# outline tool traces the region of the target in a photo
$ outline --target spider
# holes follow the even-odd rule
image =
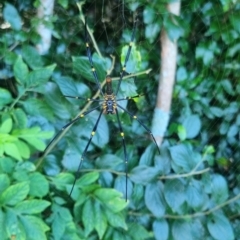
[[[111,114],[116,115],[118,127],[120,132],[120,136],[121,136],[124,155],[125,164],[126,188],[126,202],[127,200],[127,185],[128,163],[128,159],[125,140],[124,133],[120,119],[118,110],[120,109],[127,114],[132,118],[138,121],[141,126],[150,134],[154,142],[157,147],[159,154],[160,151],[155,138],[149,128],[135,115],[130,112],[125,108],[121,106],[118,102],[124,100],[128,100],[140,97],[142,95],[138,95],[131,97],[117,98],[117,97],[123,78],[127,75],[126,68],[130,55],[136,32],[138,18],[135,18],[130,42],[129,43],[127,53],[125,57],[124,64],[120,73],[120,77],[115,93],[114,92],[112,86],[112,79],[110,75],[106,75],[105,80],[106,81],[105,92],[102,88],[96,71],[93,64],[92,55],[89,42],[89,32],[88,34],[86,19],[85,22],[85,39],[86,51],[87,55],[90,65],[92,73],[98,88],[102,97],[98,99],[90,98],[85,98],[77,96],[72,96],[64,95],[64,97],[70,98],[79,99],[92,102],[97,102],[100,104],[98,106],[84,112],[79,115],[74,119],[65,125],[61,129],[50,142],[45,149],[44,152],[45,154],[51,145],[61,134],[64,130],[72,125],[80,119],[83,118],[95,110],[100,108],[101,109],[98,117],[95,123],[91,133],[88,141],[82,154],[72,187],[69,194],[70,197],[72,193],[80,172],[84,159],[93,137],[96,133],[99,122],[101,118],[102,114]]]

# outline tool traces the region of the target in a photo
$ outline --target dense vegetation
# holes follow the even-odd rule
[[[240,190],[239,186],[240,136],[240,63],[240,4],[233,0],[209,1],[198,0],[182,2],[180,17],[173,17],[166,10],[166,1],[124,1],[124,5],[110,1],[81,1],[82,11],[78,8],[75,1],[59,0],[55,2],[54,15],[46,24],[52,29],[53,36],[49,53],[43,56],[39,55],[35,47],[40,39],[36,29],[40,21],[35,14],[40,1],[10,1],[1,2],[0,69],[0,226],[1,239],[40,239],[156,239],[160,240],[205,239],[230,240],[239,238]],[[137,9],[139,20],[136,33],[136,40],[127,69],[132,74],[122,82],[119,96],[132,96],[143,93],[143,97],[128,101],[127,109],[137,115],[147,126],[151,126],[151,118],[155,104],[158,84],[160,54],[159,33],[164,26],[171,39],[178,39],[178,63],[170,123],[162,146],[160,155],[145,130],[125,113],[120,113],[126,141],[129,165],[128,196],[130,201],[126,202],[124,154],[116,118],[112,116],[103,116],[84,160],[80,175],[70,198],[69,194],[80,160],[99,112],[93,112],[77,122],[57,138],[47,152],[43,153],[47,143],[65,124],[78,115],[94,106],[82,100],[66,98],[62,95],[93,97],[97,90],[86,54],[83,18],[86,18],[98,45],[91,44],[94,64],[100,79],[104,80],[107,70],[115,63],[111,75],[117,80],[132,32],[133,14]]]

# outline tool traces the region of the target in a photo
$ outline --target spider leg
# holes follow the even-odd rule
[[[120,73],[120,80],[119,80],[117,88],[115,96],[116,95],[117,95],[120,88],[121,83],[123,78],[124,77],[127,63],[128,62],[132,47],[136,32],[137,23],[138,19],[136,18],[134,22],[133,33],[132,31],[131,41],[130,39],[128,50],[126,55],[124,64],[121,72]]]
[[[82,118],[87,115],[91,112],[95,110],[100,107],[100,105],[96,107],[84,112],[76,117],[76,118],[71,121],[62,127],[61,129],[54,137],[49,143],[45,149],[43,153],[45,153],[46,156],[48,150],[59,136],[60,136],[65,129],[70,126],[76,122],[81,118]]]
[[[83,161],[85,157],[86,153],[91,142],[93,137],[94,136],[96,131],[101,117],[103,112],[103,109],[102,109],[94,126],[89,139],[87,144],[85,148],[81,157],[79,165],[76,174],[75,172],[75,177],[72,187],[70,191],[69,196],[71,196],[73,190],[77,180],[79,178],[80,170],[82,166]]]
[[[87,101],[96,102],[100,102],[105,101],[103,99],[99,99],[85,98],[77,96],[72,96],[64,95],[64,97],[70,98],[79,99]]]
[[[94,67],[94,65],[92,59],[92,55],[89,45],[89,36],[88,34],[86,20],[85,22],[85,37],[86,51],[91,67],[92,72],[97,85],[99,90],[100,91],[102,95],[104,95],[103,93],[99,79],[97,75],[97,73]]]
[[[138,98],[145,95],[146,94],[138,94],[138,95],[130,97],[120,98],[122,99],[116,99],[116,101],[129,100],[136,98]]]
[[[138,117],[130,112],[129,111],[118,104],[116,105],[120,108],[134,119],[138,121],[141,126],[150,134],[158,150],[158,151],[160,155],[160,150],[158,145],[157,144],[156,140],[153,135],[153,134],[149,128],[141,121],[138,119]]]
[[[118,124],[120,132],[120,134],[122,138],[122,143],[124,151],[125,164],[125,168],[126,184],[126,198],[125,198],[127,202],[127,194],[128,190],[127,186],[127,182],[128,166],[128,160],[126,146],[124,135],[124,134],[120,120],[117,108],[116,107],[116,112]]]

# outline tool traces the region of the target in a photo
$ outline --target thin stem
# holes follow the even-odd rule
[[[10,110],[13,109],[13,108],[18,102],[25,94],[28,90],[29,89],[25,89],[22,93],[18,95],[18,96],[12,104],[11,103]]]
[[[87,24],[86,24],[88,32],[92,41],[93,45],[97,52],[100,57],[103,58],[103,57],[100,51],[93,35],[91,30],[90,29]],[[82,4],[83,6],[84,2],[79,3],[78,1],[77,5],[79,9],[80,15],[80,19],[82,20],[83,24],[85,24],[85,20],[86,21],[84,17],[82,9]]]
[[[210,215],[210,214],[219,210],[227,205],[236,201],[239,199],[240,199],[240,194],[239,194],[234,197],[206,211],[202,212],[197,212],[192,214],[180,215],[173,215],[167,214],[161,217],[161,218],[170,219],[187,219],[200,217]],[[146,215],[154,218],[157,217],[152,214],[143,214],[138,212],[128,211],[129,215],[136,216],[141,216]]]

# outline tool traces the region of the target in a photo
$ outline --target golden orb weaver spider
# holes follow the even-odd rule
[[[70,197],[72,193],[80,172],[81,167],[88,149],[91,143],[92,139],[95,134],[97,130],[98,125],[101,118],[102,114],[114,114],[117,118],[117,122],[120,133],[122,139],[122,143],[125,163],[126,191],[126,202],[127,200],[127,185],[128,163],[128,159],[125,140],[124,134],[122,126],[119,115],[118,109],[120,109],[127,114],[132,118],[138,121],[141,126],[150,134],[154,142],[157,147],[159,154],[160,151],[156,141],[152,133],[148,127],[135,115],[130,112],[125,108],[118,104],[119,101],[128,100],[140,97],[142,95],[138,95],[131,97],[117,98],[118,93],[121,85],[122,80],[127,73],[126,68],[130,55],[136,32],[137,24],[137,18],[135,18],[131,39],[129,43],[127,52],[122,69],[120,73],[120,77],[115,94],[112,87],[112,79],[110,75],[106,75],[105,80],[106,82],[105,93],[102,88],[96,71],[93,64],[92,55],[89,44],[89,34],[87,28],[87,24],[85,20],[85,39],[86,51],[88,59],[90,64],[91,70],[99,91],[102,97],[101,99],[87,98],[76,96],[72,96],[64,95],[64,97],[70,98],[79,99],[92,102],[98,102],[99,105],[78,115],[77,117],[62,127],[61,129],[54,137],[47,146],[44,151],[45,154],[49,148],[52,144],[62,133],[66,129],[82,118],[89,114],[95,110],[101,108],[100,112],[92,130],[88,141],[85,147],[81,157],[72,187],[69,194]]]

